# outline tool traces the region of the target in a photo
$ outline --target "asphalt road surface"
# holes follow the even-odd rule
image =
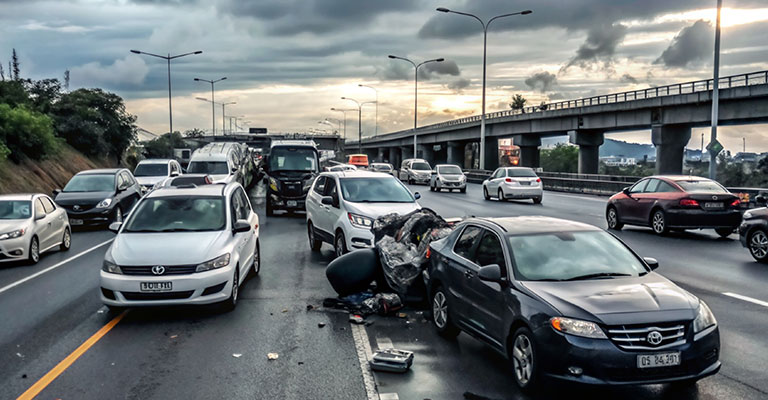
[[[345,314],[307,309],[307,305],[319,306],[323,298],[335,296],[325,278],[324,269],[333,255],[327,244],[320,254],[309,252],[303,215],[265,218],[262,192],[258,187],[250,192],[261,219],[262,274],[245,282],[236,311],[222,314],[212,307],[132,310],[118,315],[109,313],[98,298],[98,272],[112,233],[104,231],[75,232],[71,251],[45,254],[38,266],[0,265],[0,399],[14,399],[25,393],[39,393],[38,399],[156,399],[185,398],[270,399],[508,399],[527,398],[516,389],[505,361],[485,345],[463,334],[452,342],[436,335],[420,310],[408,309],[408,318],[373,318],[373,326],[350,326]],[[708,302],[719,321],[722,343],[722,372],[699,383],[694,391],[679,392],[666,385],[598,389],[566,386],[568,394],[595,398],[660,399],[764,399],[768,397],[767,307],[749,299],[767,301],[768,267],[754,263],[735,235],[721,240],[712,232],[690,232],[659,238],[646,229],[629,227],[617,234],[642,255],[658,258],[661,273]],[[446,216],[490,216],[543,215],[572,219],[604,227],[604,198],[546,192],[542,206],[523,202],[484,201],[479,185],[470,185],[467,193],[431,193],[426,186],[413,186],[423,197],[420,203]],[[391,346],[417,352],[412,370],[404,375],[374,373],[377,392],[360,363],[373,348]],[[540,398],[562,397],[559,386],[536,397]],[[269,361],[266,353],[279,353],[278,360]]]

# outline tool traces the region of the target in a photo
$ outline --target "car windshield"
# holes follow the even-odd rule
[[[227,163],[223,161],[194,161],[189,164],[187,171],[189,173],[209,174],[213,175],[222,175],[229,174]]]
[[[85,174],[83,175],[77,175],[72,178],[63,189],[63,192],[109,192],[114,190],[115,175],[111,174]]]
[[[167,176],[168,172],[168,168],[167,164],[147,163],[140,163],[136,168],[134,172],[134,176],[138,177],[153,176]]]
[[[196,176],[190,177],[182,176],[177,178],[176,178],[171,182],[170,186],[193,185],[201,185],[210,184],[210,181],[207,176]]]
[[[279,147],[272,149],[269,159],[270,171],[316,171],[318,163],[315,150],[306,148]]]
[[[141,202],[131,216],[123,232],[169,232],[192,231],[215,231],[224,230],[226,223],[226,218],[223,197],[204,197],[172,196],[146,199]]]
[[[513,169],[508,169],[508,176],[513,177],[538,177],[532,169],[524,168],[515,168]]]
[[[372,170],[377,171],[387,171],[391,170],[391,167],[389,165],[383,164],[372,164],[371,167]]]
[[[675,181],[685,192],[692,193],[728,193],[728,191],[716,182],[709,180],[679,180]]]
[[[424,162],[415,162],[417,163],[413,163],[411,169],[416,170],[431,170],[430,165]]]
[[[608,233],[601,231],[584,231],[580,232],[562,232],[541,234],[508,236],[515,263],[516,276],[521,280],[540,281],[561,281],[587,279],[601,279],[625,276],[637,277],[647,272],[646,267],[625,245]]]
[[[31,217],[31,201],[21,200],[12,200],[8,201],[4,200],[0,200],[0,220],[26,219]]]
[[[415,201],[413,196],[408,189],[403,186],[399,181],[392,177],[384,176],[383,177],[357,178],[341,178],[340,180],[343,198],[347,201],[354,202],[377,203],[385,202],[410,203]]]
[[[462,174],[462,170],[459,167],[455,166],[441,166],[439,167],[438,168],[438,172],[441,174],[450,174],[448,175],[454,174],[458,174],[458,175]]]

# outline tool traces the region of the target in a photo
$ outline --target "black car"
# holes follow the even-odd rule
[[[123,216],[128,213],[142,196],[142,190],[130,171],[126,169],[98,169],[83,171],[73,176],[62,190],[54,190],[54,200],[57,205],[66,209],[72,227],[88,225],[107,225],[112,222],[119,222],[123,220]]]
[[[273,216],[275,210],[298,211],[304,211],[306,206],[305,202],[308,192],[319,172],[319,154],[313,141],[285,140],[272,142],[270,152],[263,166],[264,171],[267,175],[265,179],[267,184],[266,207],[266,215]]]
[[[748,249],[755,260],[762,263],[768,263],[768,208],[763,207],[746,211],[743,215],[743,220],[739,228],[739,234],[742,245]]]
[[[655,272],[658,264],[654,259],[640,257],[613,235],[590,225],[546,217],[485,218],[464,220],[447,238],[431,243],[429,250],[430,263],[424,275],[430,297],[434,326],[443,336],[452,337],[463,331],[485,342],[510,360],[516,384],[523,389],[531,389],[545,377],[591,384],[645,384],[677,381],[688,385],[718,372],[720,343],[717,322],[705,303]]]

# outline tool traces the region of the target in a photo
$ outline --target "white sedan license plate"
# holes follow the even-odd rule
[[[69,219],[70,225],[83,225],[83,220],[81,219]]]
[[[140,290],[143,292],[164,292],[172,290],[172,282],[140,282]]]
[[[287,206],[290,207],[296,207],[297,205],[297,201],[293,200],[288,200],[286,203]]]
[[[637,355],[637,368],[646,368],[663,367],[680,365],[680,352],[674,352],[670,353],[664,353],[644,355]]]

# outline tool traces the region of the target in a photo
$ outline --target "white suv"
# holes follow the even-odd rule
[[[241,185],[232,183],[185,188],[159,188],[146,195],[136,206],[125,223],[114,222],[109,229],[118,233],[106,254],[100,274],[101,300],[113,310],[121,307],[222,303],[228,310],[236,306],[240,283],[250,273],[257,274],[260,268],[258,215],[252,210],[250,202]]]
[[[169,177],[176,177],[182,174],[182,169],[180,165],[177,161],[169,159],[147,159],[139,162],[133,173],[136,180],[142,187],[142,191],[146,193],[147,191],[152,190],[157,183]]]
[[[396,178],[388,174],[363,171],[347,171],[343,172],[325,172],[319,175],[308,194],[306,203],[308,234],[311,250],[318,251],[324,242],[333,244],[337,258],[352,249],[372,247],[374,243],[371,228],[374,220],[380,216],[392,213],[406,214],[422,207],[415,201],[421,196],[417,193],[412,194],[408,188]]]

